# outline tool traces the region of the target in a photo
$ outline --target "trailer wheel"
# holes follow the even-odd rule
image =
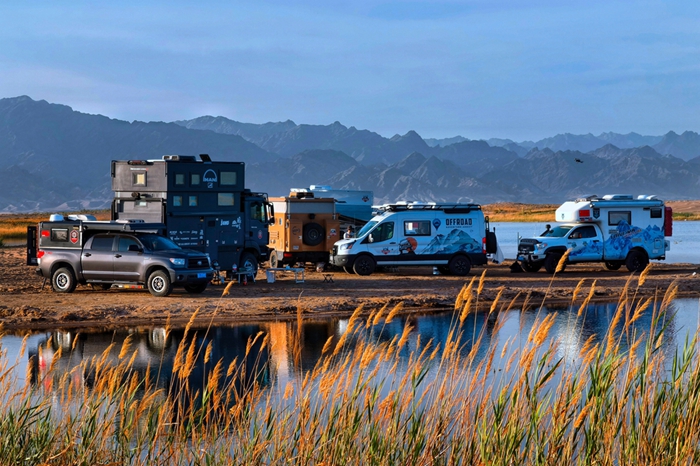
[[[252,270],[253,275],[256,275],[258,271],[258,262],[256,258],[252,253],[248,252],[244,252],[241,256],[239,266],[239,272],[242,270]]]
[[[75,277],[71,269],[67,267],[61,267],[54,272],[52,276],[52,287],[55,292],[65,293],[69,293],[73,292],[77,285]]]
[[[637,250],[633,250],[628,253],[625,263],[627,268],[629,272],[641,272],[645,269],[648,264],[648,260],[647,255]]]
[[[523,269],[527,272],[534,273],[539,271],[543,265],[541,261],[536,262],[522,261],[520,263]],[[556,265],[555,268],[556,270]]]
[[[606,261],[604,264],[607,270],[615,271],[621,268],[622,264],[622,262],[618,261]]]
[[[325,236],[325,232],[322,226],[317,223],[309,223],[303,226],[303,234],[302,238],[304,243],[308,246],[316,246],[322,243]]]
[[[147,285],[149,292],[154,296],[159,297],[163,297],[167,296],[171,293],[172,289],[171,281],[169,275],[165,271],[161,270],[156,270],[150,274],[148,278]]]
[[[560,261],[563,255],[559,253],[548,253],[545,258],[544,262],[545,270],[550,274],[554,274]],[[561,270],[563,272],[565,268],[565,263]]]
[[[463,255],[456,255],[449,261],[448,266],[450,273],[457,276],[464,276],[468,274],[471,268],[471,263],[468,257]]]
[[[278,258],[277,254],[275,250],[271,250],[269,254],[269,264],[271,268],[277,268],[279,264]]]
[[[203,293],[206,289],[208,284],[207,282],[203,282],[205,283],[189,285],[185,285],[184,288],[188,293],[193,294],[199,294]]]
[[[374,259],[368,255],[364,254],[357,257],[353,265],[353,269],[356,274],[363,276],[367,276],[374,272],[376,265]]]

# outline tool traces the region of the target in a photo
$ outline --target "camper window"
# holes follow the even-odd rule
[[[235,198],[233,193],[218,193],[218,206],[234,206],[235,204]]]
[[[404,232],[405,236],[430,236],[431,232],[431,228],[430,221],[426,220],[427,221],[404,221]]]
[[[51,241],[54,242],[63,242],[68,241],[68,230],[66,229],[51,229]]]
[[[226,172],[222,171],[220,174],[220,185],[225,186],[235,185],[237,182],[237,173],[235,172]]]
[[[190,176],[190,183],[192,186],[196,186],[200,184],[201,180],[200,174],[196,173],[191,173]]]
[[[626,222],[627,224],[631,224],[631,211],[612,211],[608,213],[609,220],[608,224],[612,226],[616,226],[622,221]]]
[[[191,207],[195,207],[198,206],[198,196],[194,195],[190,195],[192,196],[189,196],[189,201],[188,205]]]
[[[147,174],[144,170],[140,172],[136,172],[132,173],[132,182],[133,186],[146,186],[146,180]]]
[[[184,185],[185,183],[185,175],[180,173],[176,174],[175,175],[175,185]]]
[[[178,207],[182,206],[183,201],[183,197],[180,195],[176,195],[172,197],[173,205],[173,206]]]
[[[653,207],[651,208],[650,209],[650,218],[662,218],[662,213],[663,211],[661,207]]]

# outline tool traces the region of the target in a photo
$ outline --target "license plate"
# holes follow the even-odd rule
[[[206,278],[206,273],[198,273],[197,276],[197,278]]]

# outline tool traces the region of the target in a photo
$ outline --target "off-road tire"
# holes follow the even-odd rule
[[[205,282],[200,284],[185,285],[184,288],[188,293],[193,294],[199,294],[203,293],[206,289],[209,283]]]
[[[560,261],[563,255],[559,253],[548,253],[545,258],[544,263],[545,270],[550,274],[554,274]],[[565,269],[565,263],[561,270],[563,272]]]
[[[242,270],[250,269],[253,271],[253,275],[256,275],[258,271],[258,261],[252,253],[248,252],[244,252],[240,257],[239,268],[239,272]]]
[[[304,224],[302,238],[304,244],[308,246],[317,246],[323,242],[325,235],[324,228],[320,224],[316,223],[309,223],[305,225]]]
[[[172,291],[172,284],[168,273],[162,270],[156,270],[149,275],[147,282],[148,291],[155,297],[164,297],[169,295]]]
[[[468,274],[471,269],[471,261],[467,256],[463,255],[456,255],[448,262],[448,267],[450,274],[458,276],[464,276]]]
[[[621,261],[606,261],[604,264],[606,268],[607,269],[613,271],[619,270],[623,264]]]
[[[637,250],[633,250],[628,253],[625,264],[629,272],[642,272],[647,266],[649,261],[647,257],[643,252]]]
[[[279,262],[277,254],[275,250],[270,250],[269,264],[271,268],[276,268],[279,266]]]
[[[376,265],[375,260],[369,255],[364,254],[357,257],[353,265],[353,269],[355,273],[362,276],[366,276],[370,275],[374,272]]]
[[[51,279],[52,287],[55,292],[64,293],[70,293],[74,291],[77,284],[76,279],[71,269],[67,267],[61,267],[54,272]]]
[[[544,262],[540,261],[534,262],[525,261],[521,261],[520,264],[522,268],[525,272],[534,273],[538,272],[541,268]]]

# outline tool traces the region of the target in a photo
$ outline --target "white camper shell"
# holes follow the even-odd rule
[[[344,268],[345,272],[369,276],[377,266],[389,266],[424,265],[437,267],[443,274],[467,275],[473,265],[484,265],[487,261],[487,253],[495,253],[497,248],[495,233],[489,231],[488,221],[479,204],[452,204],[444,205],[430,204],[406,203],[377,206],[378,212],[358,233],[356,238],[341,240],[334,244],[330,259],[331,264]]]
[[[651,260],[664,260],[666,252],[670,249],[670,242],[664,238],[672,236],[672,210],[655,196],[641,195],[635,198],[631,195],[606,195],[601,198],[592,196],[565,202],[556,211],[555,218],[560,224],[552,228],[548,225],[545,231],[538,237],[520,239],[518,247],[518,259],[526,272],[537,272],[543,265],[548,273],[554,273],[563,254],[569,249],[567,263],[592,262],[603,262],[608,270],[617,270],[624,264],[630,272],[641,272]]]

